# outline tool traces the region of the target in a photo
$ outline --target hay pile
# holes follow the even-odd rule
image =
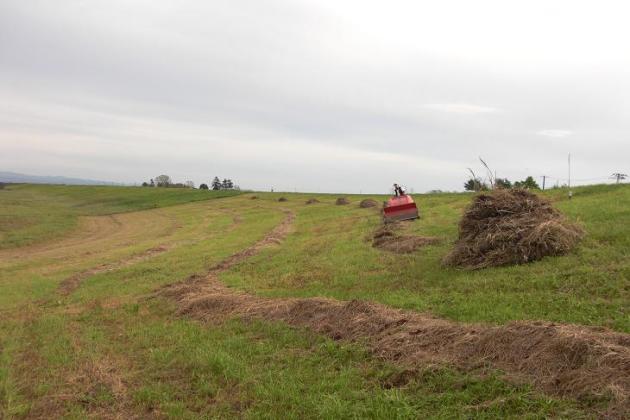
[[[288,201],[287,198],[283,197],[280,197],[278,200],[278,202],[284,202]]]
[[[252,200],[258,199],[258,196],[254,196],[256,195],[252,196],[249,198]]]
[[[369,208],[376,207],[378,204],[378,202],[372,199],[365,199],[360,202],[360,208]]]
[[[337,198],[336,203],[336,205],[345,205],[350,204],[350,202],[347,198],[343,197],[339,197],[341,198]]]
[[[320,201],[314,198],[310,198],[312,199],[307,200],[305,204],[307,204],[307,205],[319,203]]]
[[[391,223],[378,228],[372,237],[372,246],[379,249],[395,253],[406,254],[414,252],[417,249],[424,246],[438,243],[439,239],[435,237],[427,237],[412,235],[402,235],[398,233],[401,228],[399,223]]]
[[[583,230],[578,226],[569,222],[559,211],[552,207],[551,202],[521,188],[512,190],[498,190],[491,193],[477,195],[466,211],[459,225],[459,237],[454,248],[444,259],[444,264],[475,269],[496,266],[525,263],[541,259],[546,256],[563,255],[573,248],[583,235]]]

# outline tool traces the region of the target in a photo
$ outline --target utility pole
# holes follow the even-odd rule
[[[571,153],[569,153],[569,201],[573,195],[573,191],[571,191]]]
[[[549,176],[543,175],[542,178],[542,189],[543,191],[545,190],[546,178]]]
[[[627,174],[619,173],[613,173],[611,176],[611,178],[615,178],[616,180],[616,184],[620,184],[618,183],[622,180],[625,180],[628,176]]]

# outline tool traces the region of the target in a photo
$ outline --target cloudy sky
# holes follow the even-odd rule
[[[490,1],[199,0],[1,0],[0,7],[0,170],[46,175],[60,175],[134,183],[165,172],[180,181],[206,182],[214,176],[231,177],[246,188],[308,191],[387,192],[392,182],[400,182],[417,192],[433,189],[461,190],[469,166],[480,171],[479,155],[501,176],[513,179],[545,175],[564,180],[567,176],[567,153],[572,153],[574,178],[583,182],[598,181],[617,171],[630,172],[630,8],[627,2],[562,0]]]

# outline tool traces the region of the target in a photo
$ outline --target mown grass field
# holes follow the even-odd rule
[[[599,186],[579,188],[570,202],[560,190],[545,192],[566,215],[584,225],[588,234],[575,253],[521,266],[489,269],[473,272],[441,267],[440,261],[456,237],[458,220],[471,195],[461,194],[418,195],[422,218],[410,225],[411,232],[440,238],[442,242],[403,256],[373,249],[368,238],[381,221],[377,210],[358,208],[359,196],[349,196],[350,206],[334,206],[335,195],[261,193],[231,196],[204,191],[107,187],[11,186],[0,192],[0,418],[86,418],[221,418],[237,416],[251,418],[418,418],[595,417],[601,401],[580,401],[547,396],[527,385],[506,381],[500,372],[456,370],[447,366],[428,366],[400,384],[405,369],[374,358],[360,345],[340,342],[282,324],[238,320],[209,325],[177,316],[172,302],[152,295],[161,286],[204,273],[224,259],[259,240],[283,219],[285,208],[296,213],[293,231],[286,239],[222,274],[221,280],[232,287],[267,296],[324,296],[342,299],[366,299],[464,322],[474,321],[501,324],[514,319],[544,320],[607,327],[620,332],[630,332],[630,188],[626,186]],[[76,275],[82,281],[68,294],[59,293],[59,285]],[[309,197],[317,197],[322,203],[305,206]],[[142,257],[149,250],[159,248],[160,252]],[[276,201],[283,194],[288,202]]]

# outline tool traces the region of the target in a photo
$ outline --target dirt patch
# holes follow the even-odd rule
[[[383,305],[355,300],[346,302],[323,298],[289,299],[262,298],[227,288],[218,278],[219,274],[258,252],[264,247],[283,239],[290,230],[294,215],[288,212],[285,220],[262,240],[225,260],[204,276],[193,276],[185,281],[164,287],[156,294],[174,299],[179,306],[178,315],[216,323],[234,317],[285,322],[295,327],[305,327],[334,339],[361,343],[367,346],[374,356],[411,369],[418,368],[437,363],[452,365],[463,370],[473,370],[483,367],[503,370],[509,378],[523,379],[549,394],[588,400],[595,398],[609,399],[607,410],[603,415],[622,418],[630,412],[630,335],[599,328],[541,322],[515,322],[502,326],[492,326],[481,324],[460,324],[416,312],[393,309]]]
[[[373,247],[387,251],[404,254],[413,252],[417,249],[424,246],[435,244],[440,242],[440,239],[435,237],[427,237],[412,235],[404,235],[400,234],[401,226],[399,223],[391,223],[378,228],[373,236],[372,241]]]
[[[145,260],[169,250],[168,245],[160,245],[133,256],[127,259],[107,264],[100,265],[76,274],[62,281],[58,288],[58,292],[65,297],[75,291],[85,279],[97,274],[116,270]]]
[[[304,203],[308,205],[313,204],[320,203],[320,201],[314,198],[310,198],[312,199],[309,199]]]
[[[578,243],[584,233],[580,227],[570,222],[546,200],[526,190],[514,189],[512,190],[498,190],[491,193],[477,195],[465,212],[459,226],[459,237],[454,248],[442,261],[447,265],[476,269],[495,266],[526,263],[550,256],[566,254]]]
[[[360,208],[370,208],[378,206],[378,202],[376,200],[370,199],[364,199],[359,203]]]
[[[278,202],[287,202],[288,200],[288,199],[284,197],[280,197],[279,199],[278,197]]]
[[[340,197],[339,199],[338,197],[335,203],[337,205],[346,205],[350,204],[350,202],[347,198],[343,197]]]

